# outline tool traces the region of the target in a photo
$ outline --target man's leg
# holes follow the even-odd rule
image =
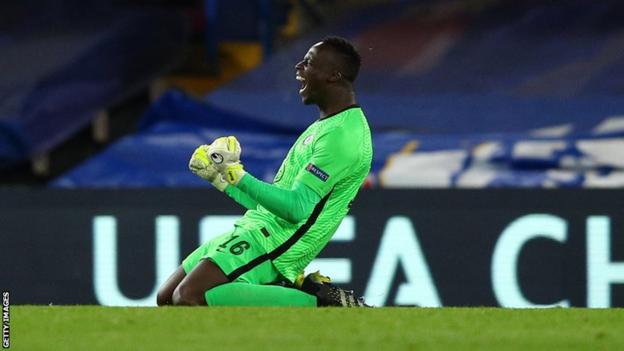
[[[213,239],[199,247],[183,261],[181,270],[176,271],[163,286],[160,293],[159,302],[164,304],[169,301],[175,305],[214,305],[297,306],[316,306],[316,298],[298,290],[276,286],[269,286],[263,285],[276,281],[281,275],[269,260],[256,260],[267,253],[252,236],[264,234],[241,230],[236,230]],[[226,276],[236,271],[241,271],[233,277]],[[230,284],[230,279],[238,281]]]
[[[179,305],[242,306],[289,306],[312,307],[317,306],[316,297],[295,289],[272,285],[262,285],[238,282],[230,283],[219,267],[210,260],[204,259],[185,277],[183,269],[178,269],[163,286],[159,292],[159,302],[162,296],[167,296],[168,291],[173,290],[169,295],[173,304]],[[180,271],[182,279],[175,287],[171,288],[178,278]]]
[[[235,282],[217,286],[205,292],[205,300],[209,306],[269,306],[273,307],[280,306],[311,307],[317,307],[317,301],[316,297],[297,289],[274,285],[260,285],[241,282]]]
[[[186,275],[186,274],[182,266],[179,266],[169,278],[162,285],[159,289],[157,296],[157,305],[159,306],[172,305],[173,303],[172,296],[174,291]]]
[[[227,281],[222,271],[211,261],[207,259],[215,254],[215,249],[220,248],[221,243],[229,240],[233,232],[227,232],[201,245],[185,258],[181,265],[161,287],[158,294],[157,300],[158,306],[167,305],[206,305],[205,301],[199,301],[199,296],[203,296],[204,292],[208,287],[212,287]],[[198,293],[204,286],[207,288]]]
[[[225,283],[229,283],[229,280],[220,268],[213,262],[207,259],[202,259],[192,270],[189,274],[185,276],[173,292],[172,298],[173,304],[178,305],[196,306],[199,305],[207,305],[204,295],[208,290]]]

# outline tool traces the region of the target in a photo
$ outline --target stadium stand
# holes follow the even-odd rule
[[[624,111],[623,88],[619,81],[624,69],[624,25],[620,18],[624,5],[618,1],[573,0],[564,2],[514,1],[413,3],[402,2],[353,14],[347,19],[311,34],[275,55],[258,69],[197,101],[176,92],[168,93],[145,114],[141,132],[124,140],[51,183],[61,187],[92,186],[194,186],[202,183],[185,173],[187,159],[195,146],[223,133],[240,135],[245,163],[251,172],[270,181],[291,140],[314,119],[315,110],[300,103],[293,67],[310,45],[328,33],[343,35],[356,42],[362,53],[364,65],[357,83],[358,97],[368,116],[375,145],[374,182],[387,187],[596,187],[624,185],[624,164],[619,156],[624,146]],[[139,157],[145,165],[128,164]],[[153,168],[157,163],[160,175],[154,175]],[[256,155],[260,147],[270,151]]]
[[[0,169],[4,169],[50,150],[90,122],[96,114],[149,85],[151,81],[169,69],[178,58],[188,35],[187,24],[181,15],[155,8],[130,8],[115,6],[113,1],[64,1],[6,2],[0,15],[0,100]]]

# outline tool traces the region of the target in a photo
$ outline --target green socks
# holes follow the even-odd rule
[[[205,298],[208,306],[285,306],[308,307],[317,307],[317,302],[316,297],[299,290],[275,285],[260,285],[234,282],[220,285],[209,290],[205,293]]]

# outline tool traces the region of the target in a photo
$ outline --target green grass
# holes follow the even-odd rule
[[[254,350],[342,350],[587,350],[624,350],[624,309],[563,309],[523,310],[480,308],[450,308],[428,309],[406,308],[349,309],[237,308],[121,308],[86,306],[11,306],[11,350]]]

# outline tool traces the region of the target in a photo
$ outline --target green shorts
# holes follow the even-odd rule
[[[202,259],[208,259],[215,263],[228,277],[231,281],[244,282],[254,284],[267,284],[276,282],[282,279],[280,274],[272,263],[268,258],[264,249],[254,238],[255,235],[262,235],[261,232],[251,231],[237,227],[233,230],[212,239],[200,246],[184,259],[182,266],[186,274],[189,274]]]

